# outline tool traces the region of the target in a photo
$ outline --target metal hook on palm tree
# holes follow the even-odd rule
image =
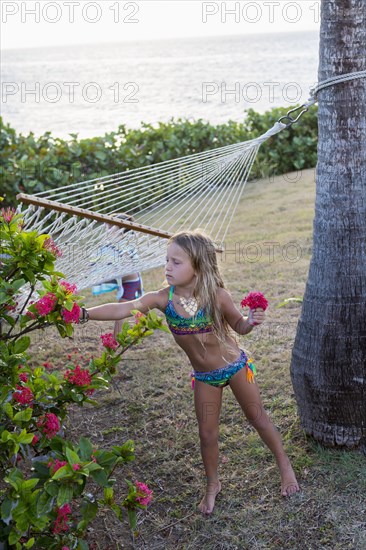
[[[360,71],[345,74],[337,75],[319,83],[310,90],[310,96],[309,101],[298,107],[292,109],[285,115],[277,121],[286,125],[285,127],[288,128],[299,121],[303,114],[307,112],[310,106],[314,104],[318,101],[317,97],[319,92],[324,89],[333,85],[349,81],[366,77],[366,70]],[[303,110],[295,118],[290,115],[296,112],[301,109]]]
[[[281,117],[278,121],[284,124],[286,124],[286,128],[288,128],[299,121],[303,114],[307,112],[310,106],[316,102],[314,100],[313,102],[309,102],[298,107],[296,107],[292,109],[285,115]],[[300,110],[301,109],[303,110],[298,114],[296,118],[292,117],[291,114],[296,112]]]

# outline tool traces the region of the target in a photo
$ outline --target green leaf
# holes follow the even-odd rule
[[[73,489],[71,485],[69,484],[62,484],[59,489],[58,495],[57,498],[57,504],[59,507],[66,503],[70,502],[72,500],[73,496]]]
[[[54,263],[52,262],[46,262],[44,265],[44,270],[48,272],[53,273],[54,269]]]
[[[82,436],[80,438],[79,444],[80,456],[83,461],[85,461],[89,460],[93,451],[93,446],[89,439],[86,438]]]
[[[88,471],[89,473],[89,474],[94,471],[104,469],[100,465],[94,462],[90,462],[90,463],[84,466],[84,469]]]
[[[38,478],[34,478],[23,481],[19,486],[19,492],[25,492],[30,491],[38,484],[39,480]]]
[[[25,279],[19,279],[12,282],[12,288],[16,290],[16,291],[20,289],[26,282]]]
[[[12,500],[7,497],[6,497],[2,503],[1,506],[1,520],[8,526],[12,518],[12,511],[17,505],[17,501]]]
[[[15,326],[16,322],[15,318],[13,318],[8,315],[2,314],[2,318],[12,327]]]
[[[70,474],[70,467],[67,465],[65,465],[58,469],[52,477],[53,480],[56,480],[64,478]]]
[[[67,300],[64,304],[65,309],[69,311],[72,311],[74,305],[74,301],[72,300]]]
[[[58,492],[58,486],[56,483],[50,482],[46,484],[45,485],[45,489],[50,496],[55,497],[57,496]]]
[[[136,530],[137,522],[137,515],[135,510],[132,510],[128,509],[127,511],[129,522],[130,528],[133,532],[134,531]]]
[[[9,440],[13,438],[8,430],[3,430],[1,434],[1,441],[4,442],[8,441]]]
[[[89,550],[89,546],[87,542],[83,539],[78,539],[78,543],[77,550]]]
[[[104,488],[104,498],[107,503],[111,503],[113,501],[114,497],[114,491],[113,487],[106,487],[108,488]]]
[[[29,347],[30,343],[30,337],[26,336],[24,336],[14,342],[14,353],[17,354],[23,353]]]
[[[122,521],[123,517],[123,512],[121,507],[116,504],[111,504],[110,507],[113,511],[119,520]]]
[[[10,419],[12,419],[14,415],[13,408],[9,402],[8,402],[3,405],[3,409],[4,411]]]
[[[95,470],[91,472],[91,476],[96,483],[103,487],[108,487],[110,484],[107,476],[104,470]]]
[[[34,437],[34,434],[30,433],[27,433],[25,429],[24,428],[20,434],[19,433],[18,439],[18,443],[23,444],[30,444],[32,441]]]
[[[66,334],[69,338],[70,337],[73,335],[73,326],[71,324],[67,324],[65,326]]]
[[[30,538],[27,542],[28,543],[25,543],[23,547],[28,549],[33,547],[33,546],[35,542],[35,538],[34,537]]]
[[[100,151],[96,151],[98,152],[95,152],[95,157],[99,160],[103,161],[106,160],[107,156],[106,154]]]
[[[135,449],[133,440],[127,440],[123,445],[119,447],[117,446],[113,446],[112,448],[116,453],[117,454],[122,457],[124,462],[129,462],[135,460],[135,458],[134,449]]]
[[[27,408],[26,410],[20,411],[14,415],[13,420],[16,422],[27,422],[31,419],[33,412],[32,408]],[[29,443],[33,440],[28,441],[20,441],[19,439],[19,442],[25,443],[25,442]],[[32,433],[32,437],[33,439],[33,435]]]
[[[36,512],[38,517],[39,516],[48,515],[49,513],[52,509],[53,508],[55,499],[54,496],[49,495],[46,491],[42,492],[41,492],[38,498]]]
[[[14,545],[18,542],[21,537],[21,536],[18,532],[13,529],[10,533],[8,539],[8,541],[10,545]]]
[[[92,502],[84,499],[80,508],[80,511],[84,520],[88,523],[92,520],[93,520],[96,515],[98,511],[98,504],[96,500]]]
[[[65,453],[68,461],[71,466],[74,464],[79,464],[80,462],[80,458],[77,453],[68,447],[67,447]]]

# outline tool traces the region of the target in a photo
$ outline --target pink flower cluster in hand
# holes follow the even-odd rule
[[[68,531],[69,529],[68,521],[70,520],[71,508],[69,504],[64,504],[64,505],[57,509],[57,517],[54,525],[53,532],[55,534],[59,534],[59,533]]]
[[[77,286],[74,284],[70,283],[66,281],[61,281],[60,284],[66,292],[68,294],[73,294],[77,292]]]
[[[27,387],[23,387],[19,385],[16,386],[17,392],[16,390],[13,394],[13,399],[17,402],[24,405],[30,404],[34,400],[34,396],[31,390]]]
[[[62,256],[62,252],[60,250],[56,245],[51,237],[50,237],[46,239],[43,244],[43,248],[44,248],[54,255],[56,257],[60,257]]]
[[[45,415],[40,417],[39,421],[37,422],[37,426],[47,439],[50,439],[56,435],[60,429],[60,425],[59,420],[55,414],[51,413],[46,413]]]
[[[118,346],[118,344],[114,337],[112,333],[107,333],[102,335],[101,334],[101,338],[103,346],[107,348],[107,349],[116,350]]]
[[[67,370],[65,374],[64,373],[64,378],[70,383],[79,386],[89,386],[92,382],[92,378],[89,369],[81,369],[79,365],[77,365],[74,370]]]
[[[50,469],[51,474],[54,475],[59,469],[67,464],[67,461],[62,461],[58,459],[53,460],[52,458],[47,465]]]
[[[45,316],[51,312],[52,312],[54,308],[57,301],[57,297],[52,293],[49,292],[44,296],[37,302],[34,305],[39,315],[44,316]]]
[[[141,482],[137,481],[135,481],[135,485],[137,490],[136,499],[136,500],[140,505],[145,507],[149,505],[152,500],[153,491],[149,489],[147,485]]]
[[[80,316],[80,312],[81,310],[79,305],[75,302],[74,302],[72,310],[70,311],[64,308],[61,311],[62,316],[65,323],[79,323]]]
[[[1,215],[6,223],[10,223],[14,216],[16,211],[15,208],[2,208],[1,211]]]
[[[268,302],[262,293],[258,292],[251,292],[241,301],[241,305],[244,309],[244,307],[248,307],[251,309],[261,308],[265,311],[266,310],[268,306]]]

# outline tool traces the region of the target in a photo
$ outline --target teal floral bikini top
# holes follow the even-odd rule
[[[212,332],[212,321],[210,317],[206,316],[204,309],[199,309],[196,313],[194,317],[186,318],[179,315],[175,310],[172,299],[174,290],[174,286],[171,286],[169,292],[169,298],[167,306],[164,313],[170,330],[173,334],[180,335],[187,335],[207,333]]]

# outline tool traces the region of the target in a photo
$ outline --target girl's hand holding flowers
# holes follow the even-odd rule
[[[258,292],[250,292],[241,302],[241,307],[249,307],[250,309],[248,321],[251,326],[259,325],[263,323],[265,319],[265,313],[264,313],[268,306],[268,302],[262,293]]]

